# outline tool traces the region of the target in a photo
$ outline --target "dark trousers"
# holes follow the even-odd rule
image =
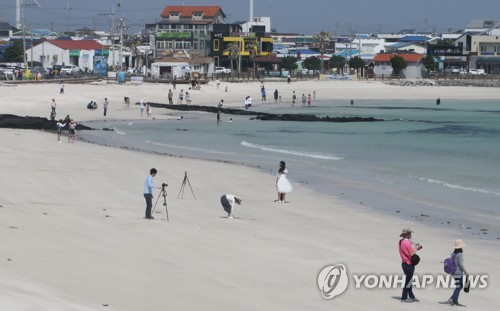
[[[149,194],[145,193],[144,195],[146,202],[146,208],[145,217],[147,218],[151,218],[152,200],[152,194]]]
[[[168,98],[170,106],[171,104],[172,106],[173,102],[172,98]]]
[[[412,280],[415,269],[415,266],[410,264],[404,263],[402,263],[402,268],[405,274],[405,282],[404,287],[402,293],[402,299],[404,300],[408,298],[415,298],[415,297],[412,291]]]
[[[454,303],[458,303],[459,294],[463,287],[463,276],[461,275],[459,276],[454,276],[456,288],[455,289],[452,296],[452,299]]]
[[[106,116],[107,112],[107,108],[104,108],[104,116]]]

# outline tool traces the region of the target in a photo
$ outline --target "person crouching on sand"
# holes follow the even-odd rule
[[[241,197],[230,194],[226,194],[221,196],[220,200],[223,208],[225,212],[229,213],[228,214],[227,218],[229,219],[233,219],[234,206],[236,202],[236,204],[240,205],[242,201]]]

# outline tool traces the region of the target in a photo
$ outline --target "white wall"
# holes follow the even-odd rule
[[[52,68],[53,65],[61,65],[63,64],[68,65],[72,64],[70,61],[69,50],[64,50],[49,42],[44,42],[33,47],[33,61],[39,61],[43,63],[44,68]],[[82,69],[86,68],[91,69],[93,68],[93,59],[95,55],[95,50],[80,50],[80,54],[77,65]],[[113,65],[113,52],[114,56],[115,65],[119,63],[119,50],[111,50],[107,60],[108,67]],[[26,52],[28,62],[30,62],[32,54],[30,48]],[[56,55],[57,60],[53,59]]]

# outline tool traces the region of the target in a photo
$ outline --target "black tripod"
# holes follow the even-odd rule
[[[163,204],[165,207],[166,211],[167,221],[169,221],[168,211],[166,198],[167,194],[166,190],[165,189],[168,185],[164,183],[163,182],[161,190],[156,201],[154,206],[152,212],[153,213],[160,198],[161,197],[163,197]]]
[[[194,192],[192,188],[189,180],[187,174],[187,172],[185,172],[185,175],[179,192],[178,197],[178,199],[180,195],[182,200],[184,193],[184,191],[186,183],[188,184],[195,199],[196,199]],[[182,197],[181,195],[182,192]]]

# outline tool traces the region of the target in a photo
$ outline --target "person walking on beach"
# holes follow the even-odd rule
[[[58,143],[61,143],[61,137],[63,128],[66,126],[66,123],[63,123],[63,120],[61,119],[60,118],[56,125],[56,127]]]
[[[217,120],[217,126],[219,126],[220,122],[221,124],[220,111],[218,111],[217,114],[216,118]]]
[[[147,115],[148,117],[152,117],[152,108],[150,103],[148,102],[146,105],[146,109]]]
[[[57,105],[55,99],[53,98],[51,102],[51,112],[55,114],[54,115],[56,114],[56,107]]]
[[[63,81],[61,81],[60,86],[60,94],[64,94],[64,85]]]
[[[316,92],[314,89],[313,94],[313,100],[316,100]]]
[[[294,106],[296,100],[296,96],[295,91],[293,91],[292,100],[292,106]]]
[[[141,117],[143,116],[143,112],[145,107],[144,103],[144,99],[142,98],[140,102],[140,109]]]
[[[104,100],[103,107],[104,110],[103,113],[105,117],[107,115],[107,111],[109,103],[108,99],[106,97]]]
[[[172,87],[175,91],[176,87],[176,82],[175,77],[172,82]]]
[[[311,105],[312,99],[311,94],[308,94],[307,100],[307,104],[309,108]]]
[[[285,203],[285,195],[288,193],[292,192],[292,187],[286,176],[288,172],[286,168],[286,163],[282,160],[279,165],[279,169],[277,175],[275,184],[278,192],[278,198],[279,199],[274,202],[281,203]]]
[[[287,78],[287,83],[290,84],[291,82],[291,78],[290,73],[288,73]]]
[[[153,193],[153,179],[156,175],[157,174],[157,170],[153,167],[150,171],[150,175],[147,176],[144,186],[144,197],[146,201],[146,205],[145,218],[148,219],[154,219],[151,214],[152,205]]]
[[[278,103],[279,93],[277,89],[275,89],[274,93],[274,97],[275,103]]]
[[[185,95],[186,99],[186,104],[189,105],[191,104],[191,95],[186,91]]]
[[[226,195],[222,195],[220,199],[222,206],[224,210],[228,214],[227,218],[229,219],[233,219],[234,206],[236,202],[236,204],[240,205],[242,201],[241,197],[230,194],[224,194]]]
[[[399,242],[399,253],[402,260],[402,268],[404,272],[405,276],[405,281],[402,293],[401,302],[420,302],[413,293],[412,288],[413,277],[415,270],[415,266],[412,262],[412,258],[415,253],[423,247],[419,244],[416,244],[415,249],[412,245],[411,239],[412,237],[412,231],[409,229],[403,229],[400,235],[401,239]]]
[[[75,123],[73,119],[71,119],[68,126],[68,143],[72,143],[74,142],[74,138],[76,131],[76,121]]]
[[[178,104],[182,105],[182,104],[184,97],[184,93],[182,88],[179,94],[179,97]]]
[[[455,271],[453,274],[455,281],[455,286],[456,286],[452,295],[448,300],[452,306],[461,306],[465,307],[465,305],[459,304],[458,300],[460,292],[464,286],[464,274],[467,278],[468,273],[464,265],[463,253],[463,249],[466,245],[462,240],[458,239],[455,241],[454,250],[451,256],[454,261]]]
[[[170,88],[168,92],[168,96],[169,104],[172,105],[173,103],[173,93]]]
[[[262,102],[266,102],[266,91],[264,87],[261,89],[261,96],[262,96],[261,100]]]
[[[436,103],[436,105],[440,105],[441,100],[439,99],[441,98],[437,98]]]
[[[302,94],[302,102],[303,106],[305,106],[307,99],[306,95],[304,94]]]

